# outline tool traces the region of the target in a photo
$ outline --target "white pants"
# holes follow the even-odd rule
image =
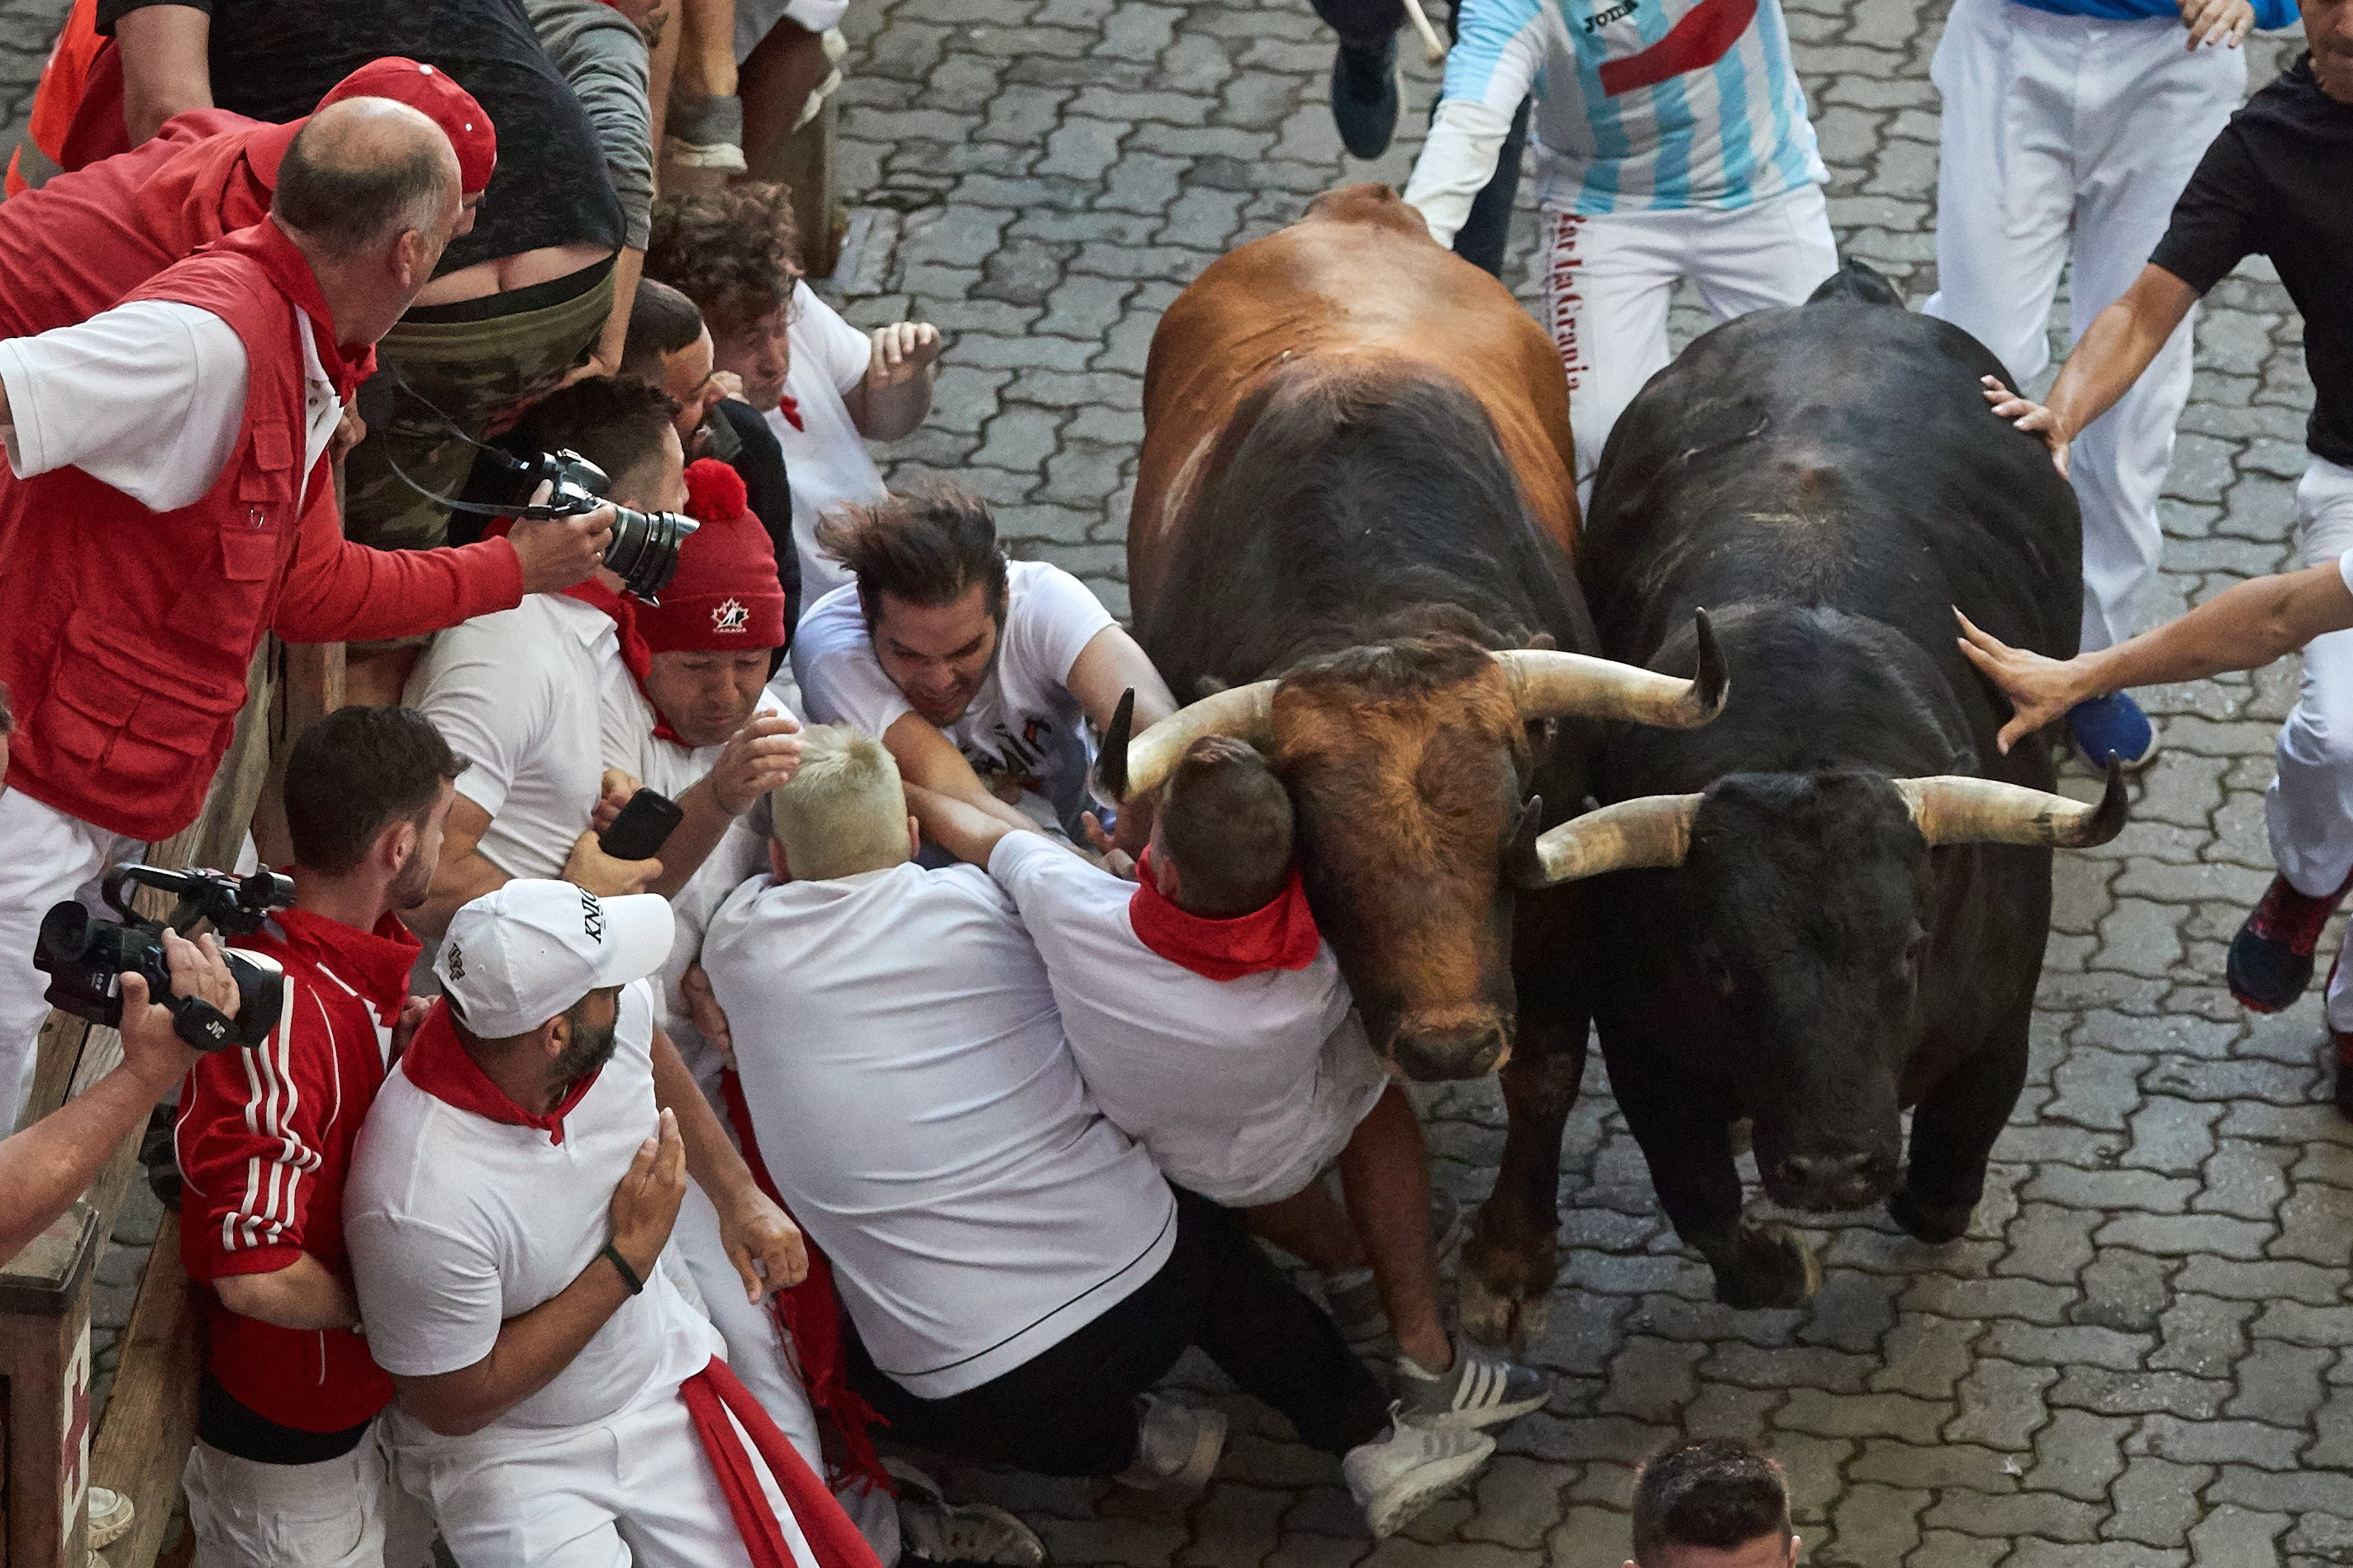
[[[549,1433],[540,1440],[438,1441],[396,1412],[388,1418],[400,1485],[427,1499],[459,1568],[749,1568],[749,1558],[683,1398],[674,1386],[649,1395],[595,1426]],[[779,1489],[738,1426],[738,1430],[797,1568],[815,1568],[815,1557]]]
[[[195,1540],[194,1568],[417,1568],[430,1560],[431,1522],[417,1505],[388,1483],[387,1463],[376,1432],[372,1432],[349,1455],[307,1466],[266,1464],[231,1456],[197,1440],[192,1449],[183,1477],[190,1529]]]
[[[2310,896],[2332,895],[2353,872],[2353,630],[2325,635],[2306,645],[2300,699],[2280,731],[2275,750],[2276,775],[2266,795],[2266,820],[2274,863],[2290,884]],[[2353,547],[2353,469],[2315,458],[2296,489],[2299,562],[2306,567],[2337,561]],[[2332,1027],[2353,1030],[2353,983],[2341,964],[2328,993],[2327,1010]]]
[[[1837,254],[1820,187],[1810,184],[1746,207],[1580,215],[1548,206],[1542,213],[1543,319],[1561,353],[1567,382],[1580,504],[1588,500],[1603,446],[1618,417],[1648,380],[1671,361],[1667,321],[1672,289],[1677,279],[1689,278],[1719,322],[1755,310],[1800,304],[1838,268]]]
[[[2205,150],[2243,96],[2247,72],[2243,48],[2187,48],[2188,31],[2178,19],[2108,20],[2052,15],[2010,0],[1956,0],[1931,68],[1943,101],[1936,248],[1940,289],[1924,310],[1975,334],[2011,373],[2014,388],[2038,376],[2049,363],[2048,321],[2063,268],[2070,268],[2071,340],[2137,279],[2166,229],[2172,207]],[[2124,398],[2073,441],[2070,473],[2082,511],[2085,590],[2081,645],[2088,652],[2123,640],[2143,627],[2163,547],[2157,507],[2191,381],[2193,310]]]
[[[48,978],[33,968],[33,954],[42,918],[56,902],[76,899],[96,910],[103,908],[98,887],[106,870],[138,858],[145,845],[69,816],[19,792],[0,793],[0,1134],[14,1127],[30,1093],[39,1033],[51,1010],[44,996]]]
[[[674,1252],[684,1262],[693,1291],[725,1342],[728,1364],[815,1473],[823,1479],[827,1464],[814,1412],[777,1323],[766,1305],[749,1302],[740,1276],[723,1251],[715,1208],[697,1184],[689,1181],[666,1257]],[[837,1492],[835,1498],[887,1567],[900,1560],[902,1542],[895,1500],[885,1491],[852,1486]]]

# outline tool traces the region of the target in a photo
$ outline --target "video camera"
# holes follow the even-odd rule
[[[699,525],[677,512],[643,513],[606,500],[611,479],[597,465],[568,448],[538,458],[511,460],[533,488],[543,481],[552,487],[547,501],[517,509],[499,509],[510,514],[533,518],[578,516],[609,504],[617,513],[611,539],[604,553],[604,564],[623,579],[625,590],[649,604],[674,576],[682,542]]]
[[[130,971],[143,975],[152,999],[171,1008],[178,1037],[201,1051],[261,1045],[281,1016],[284,980],[282,969],[267,955],[232,951],[224,953],[240,996],[234,1021],[202,999],[174,997],[161,934],[167,926],[184,932],[203,919],[224,937],[249,934],[259,929],[270,912],[291,905],[295,892],[290,879],[265,869],[242,878],[210,870],[175,871],[135,864],[111,871],[101,884],[102,898],[122,919],[107,921],[71,900],[54,905],[41,921],[34,961],[35,968],[51,977],[45,997],[55,1007],[98,1024],[120,1027],[122,1005],[119,974]],[[168,922],[147,919],[132,907],[131,897],[139,885],[174,894],[181,900]]]

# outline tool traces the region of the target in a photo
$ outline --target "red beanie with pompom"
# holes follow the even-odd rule
[[[769,650],[786,645],[785,593],[778,580],[774,543],[758,518],[749,510],[746,489],[739,474],[721,460],[702,458],[687,468],[688,512],[701,526],[682,544],[676,575],[659,595],[659,605],[637,605],[634,611],[637,626],[651,652]]]

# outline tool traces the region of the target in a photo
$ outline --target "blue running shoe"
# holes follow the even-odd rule
[[[2071,739],[2083,760],[2094,770],[2104,770],[2112,759],[2127,773],[2146,767],[2158,754],[2160,743],[2152,722],[2134,700],[2121,692],[2081,702],[2069,710],[2066,721]]]
[[[1346,150],[1360,160],[1382,156],[1390,144],[1401,110],[1401,80],[1397,37],[1392,32],[1379,45],[1366,47],[1342,42],[1336,53],[1331,73],[1331,101],[1335,128]]]

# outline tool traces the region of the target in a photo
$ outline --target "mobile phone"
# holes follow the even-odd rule
[[[683,818],[683,810],[679,805],[651,788],[639,788],[598,836],[599,847],[607,856],[620,860],[642,860],[657,855]]]

